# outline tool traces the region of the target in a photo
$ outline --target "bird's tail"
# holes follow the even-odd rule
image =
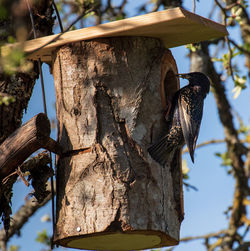
[[[187,147],[192,161],[194,164],[194,153],[196,145],[196,139],[195,141],[192,137],[187,143]]]
[[[148,151],[150,155],[153,159],[159,163],[164,166],[165,164],[170,163],[174,155],[174,150],[172,142],[169,141],[168,136],[167,134],[166,136],[161,139],[157,142],[152,145],[148,148]]]

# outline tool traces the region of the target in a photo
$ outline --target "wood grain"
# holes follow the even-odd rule
[[[167,49],[169,48],[210,39],[224,36],[228,34],[225,26],[207,19],[178,7],[176,8],[166,10],[143,15],[103,24],[92,27],[76,30],[65,33],[56,41],[47,45],[47,46],[34,53],[32,51],[36,50],[43,45],[54,39],[57,35],[48,36],[28,41],[24,43],[24,52],[33,54],[27,56],[31,59],[36,60],[40,57],[42,61],[51,61],[51,52],[57,47],[68,43],[97,38],[104,37],[131,36],[135,36],[152,37],[161,39]]]
[[[50,124],[48,119],[46,115],[41,113],[34,117],[18,129],[5,140],[0,146],[0,178],[3,178],[12,172],[20,165],[33,153],[39,149],[44,148],[53,152],[60,153],[60,148],[57,142],[50,138]]]

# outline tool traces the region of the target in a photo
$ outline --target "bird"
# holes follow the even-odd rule
[[[152,158],[163,166],[170,164],[176,152],[180,150],[186,144],[192,161],[194,164],[194,153],[198,136],[203,113],[204,100],[210,89],[210,82],[208,77],[204,74],[200,72],[189,72],[191,73],[179,74],[175,76],[186,79],[190,82],[185,86],[177,91],[174,95],[169,114],[168,113],[165,117],[168,122],[168,126],[165,135],[159,140],[148,148],[148,152]]]

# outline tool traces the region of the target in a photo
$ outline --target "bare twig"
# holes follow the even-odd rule
[[[49,194],[46,198],[45,198],[43,202],[39,204],[39,203],[32,198],[25,203],[14,215],[11,222],[9,232],[8,230],[8,235],[6,238],[6,234],[4,229],[1,229],[0,232],[0,242],[4,242],[7,243],[10,238],[23,227],[23,226],[29,219],[37,210],[45,205],[51,198],[51,190]]]
[[[93,11],[95,8],[95,6],[93,7],[87,11],[78,16],[68,27],[65,31],[60,33],[55,37],[43,45],[36,49],[31,52],[27,53],[27,56],[32,54],[36,52],[50,44],[58,40],[64,33],[69,31],[71,28],[73,26],[82,18],[86,15]]]
[[[248,50],[244,49],[245,48],[237,44],[234,40],[230,39],[229,38],[229,42],[233,44],[238,50],[247,55],[250,56],[250,52]]]
[[[194,186],[188,183],[184,182],[183,181],[183,185],[188,189],[186,190],[193,189],[194,191],[198,191],[198,189]]]
[[[17,175],[20,177],[24,184],[28,187],[29,185],[29,183],[25,178],[21,170],[20,166],[19,165],[16,171]]]
[[[10,222],[10,227],[8,230],[8,235],[6,235],[6,233],[4,229],[0,230],[0,247],[4,247],[10,238],[17,232],[21,229],[24,224],[28,221],[29,217],[33,215],[39,208],[43,206],[50,200],[51,196],[51,188],[48,183],[47,189],[48,193],[48,194],[42,202],[40,203],[32,198],[25,203],[13,217],[13,218]],[[43,166],[48,164],[50,160],[49,157],[48,153],[44,151],[33,158],[29,160],[22,165],[21,170],[22,172],[31,171],[38,166]],[[11,188],[15,181],[18,176],[15,173],[15,177],[10,177],[12,178],[8,181],[4,187],[0,187],[3,189],[1,191],[9,186]]]
[[[214,139],[213,140],[209,140],[199,144],[196,147],[196,149],[201,147],[206,146],[211,144],[226,143],[226,139],[217,139],[219,140]],[[247,154],[248,150],[246,149],[248,148],[242,147],[242,149],[238,149],[243,153],[241,154]],[[188,148],[186,147],[185,147],[182,152],[182,154],[186,153],[188,152]],[[243,144],[246,143],[248,143],[248,140],[246,139],[242,140],[239,141]]]
[[[229,65],[229,70],[230,70],[229,72],[231,76],[233,81],[235,81],[233,68],[232,65],[232,60],[233,54],[230,43],[229,42],[228,36],[225,36],[225,40],[228,47],[229,53],[229,57],[228,61]],[[225,22],[226,24],[226,21]]]
[[[58,9],[54,1],[54,0],[52,2],[52,4],[53,6],[56,13],[56,14],[58,21],[61,32],[65,32],[64,31],[61,19],[60,15],[58,11]]]
[[[216,71],[210,57],[207,43],[201,43],[201,50],[198,51],[191,54],[192,59],[191,62],[193,63],[192,67],[192,71],[199,71],[202,64],[203,68],[202,70],[207,73],[211,80],[211,84],[213,88],[213,91],[218,109],[220,119],[222,124],[224,128],[225,136],[225,140],[229,156],[232,161],[232,167],[234,176],[236,181],[232,209],[228,228],[229,230],[228,235],[223,238],[223,242],[220,246],[224,248],[232,249],[233,244],[237,239],[237,233],[238,229],[242,224],[242,217],[246,212],[246,208],[243,202],[248,193],[248,179],[245,172],[244,167],[244,163],[242,155],[247,153],[248,149],[244,145],[239,139],[237,130],[234,126],[231,106],[227,98],[223,84],[222,85],[220,75]],[[199,62],[199,64],[193,64]]]
[[[50,158],[47,151],[43,151],[34,157],[30,159],[23,163],[20,167],[20,172],[24,173],[28,171],[30,172],[31,171],[37,166],[44,166],[50,163]],[[0,182],[0,195],[1,197],[1,192],[4,190],[2,186],[6,185],[8,188],[8,182],[14,183],[18,177],[18,175],[16,171],[14,171],[14,172],[7,176],[2,180],[2,185]]]
[[[179,241],[184,242],[195,240],[201,239],[216,238],[220,238],[221,236],[226,234],[228,230],[224,229],[226,230],[222,230],[218,232],[206,234],[204,235],[192,236],[181,238],[181,240]]]
[[[212,144],[225,143],[225,139],[217,139],[219,140],[214,139],[212,140],[210,140],[197,145],[196,148],[196,149],[198,148]],[[187,147],[183,149],[182,154],[183,154],[188,152],[188,148]]]
[[[232,4],[236,4],[236,10],[240,9],[242,10],[240,14],[239,12],[240,21],[240,25],[241,37],[243,41],[243,44],[249,44],[250,42],[250,38],[249,34],[250,28],[250,20],[249,15],[247,11],[246,7],[241,4],[240,1],[236,0],[225,0],[226,4],[226,6],[230,6]],[[248,53],[244,53],[246,61],[246,67],[248,68],[248,72],[250,75],[250,57]]]
[[[239,245],[237,248],[233,249],[233,251],[249,251],[250,244],[249,240],[248,242],[245,242]]]
[[[235,81],[233,69],[232,64],[232,57],[233,55],[231,47],[229,41],[228,36],[226,36],[224,37],[228,48],[229,54],[228,63],[229,73],[231,76],[233,81]],[[226,8],[225,8],[220,4],[218,0],[215,0],[216,3],[222,12],[223,16],[223,21],[225,26],[227,26],[227,17],[228,17]]]
[[[38,169],[38,170],[42,169],[42,175],[40,175],[44,180],[44,185],[41,181],[39,184],[39,188],[34,186],[38,184],[37,177],[32,176],[32,186],[33,186],[35,190],[34,192],[34,196],[38,197],[39,193],[41,196],[37,199],[41,199],[41,201],[46,197],[48,193],[46,190],[46,186],[45,184],[47,180],[45,180],[46,175],[46,171],[44,167],[48,164],[50,160],[48,155],[46,152],[42,152],[33,158],[24,163],[20,168],[20,172],[25,173],[23,172],[29,171],[33,173],[35,174],[35,171],[33,172],[33,169]],[[3,184],[0,184],[0,195],[1,201],[0,208],[0,212],[4,226],[6,232],[9,233],[10,220],[11,210],[10,204],[12,193],[12,187],[15,182],[16,182],[18,176],[16,172],[7,178]]]
[[[154,12],[158,11],[159,8],[162,3],[162,1],[160,0],[158,0],[155,4],[152,10],[152,12]]]
[[[230,10],[234,7],[240,4],[236,3],[233,3],[229,5],[228,5],[223,9],[228,10]]]
[[[195,13],[196,7],[196,0],[193,0],[193,13]]]

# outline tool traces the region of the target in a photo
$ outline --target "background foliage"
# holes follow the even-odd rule
[[[250,151],[249,147],[250,139],[249,112],[250,40],[250,30],[249,9],[247,1],[241,0],[212,0],[208,1],[154,0],[149,1],[107,0],[57,0],[55,3],[61,16],[63,29],[75,29],[121,19],[132,16],[179,6],[192,10],[201,15],[225,24],[230,34],[228,37],[180,47],[172,50],[177,62],[180,72],[195,71],[202,71],[210,77],[212,85],[211,93],[207,98],[201,130],[195,165],[192,165],[185,153],[187,149],[183,150],[183,166],[185,190],[185,219],[182,225],[181,245],[172,249],[179,250],[250,250],[249,231],[250,224],[249,215],[249,199]],[[39,74],[37,64],[27,61],[22,50],[6,50],[1,52],[0,69],[0,143],[21,124],[23,110],[27,109],[28,102],[32,95],[27,114],[23,117],[25,121],[42,110],[40,90],[39,83],[35,84]],[[31,250],[38,249],[49,250],[51,227],[50,218],[43,217],[43,223],[38,223],[42,215],[49,213],[48,198],[44,203],[45,207],[41,208],[35,218],[31,218],[26,226],[22,218],[15,218],[10,224],[15,226],[15,222],[22,222],[21,227],[17,229],[10,229],[15,236],[6,239],[2,229],[0,233],[0,238],[2,250]],[[0,1],[0,27],[1,45],[18,41],[22,42],[33,37],[33,32],[30,21],[26,0],[4,1]],[[60,31],[58,22],[55,18],[53,2],[49,0],[37,0],[30,3],[34,16],[35,25],[38,37]],[[28,207],[32,207],[24,198],[29,191],[21,182],[15,184],[12,211],[17,214],[22,209],[18,207],[22,204]],[[55,116],[53,105],[54,99],[54,94],[52,90],[53,80],[49,74],[47,66],[43,66],[45,76],[47,93],[47,102],[49,106],[49,116],[52,121]],[[1,204],[9,208],[11,193],[2,195],[3,188],[0,184]],[[5,209],[0,212],[3,219],[7,214]],[[36,239],[37,245],[29,236],[29,232]],[[38,234],[32,230],[37,228],[41,230]],[[37,207],[30,216],[41,206]],[[29,239],[29,245],[25,244]]]

